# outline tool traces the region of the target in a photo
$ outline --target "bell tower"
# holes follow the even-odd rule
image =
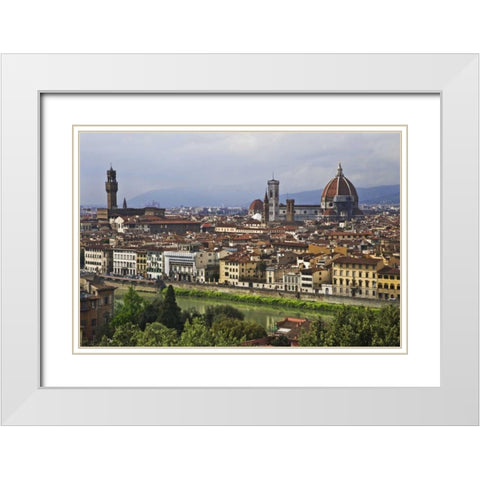
[[[117,199],[118,183],[116,179],[116,172],[111,165],[110,170],[107,170],[107,180],[105,184],[107,195],[107,209],[112,210],[117,208]]]
[[[272,179],[267,182],[268,197],[269,211],[269,221],[274,222],[279,221],[279,181],[274,179],[272,175]]]

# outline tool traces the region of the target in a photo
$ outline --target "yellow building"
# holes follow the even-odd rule
[[[250,282],[265,283],[266,277],[266,265],[262,262],[258,260],[253,260],[250,256],[239,254],[234,254],[220,260],[219,277],[219,283],[234,285],[240,282]]]
[[[332,273],[333,293],[334,295],[365,298],[377,298],[377,273],[384,265],[382,259],[365,258],[361,258],[342,256],[333,260],[332,265]]]
[[[147,278],[147,254],[146,250],[138,250],[136,259],[137,261],[137,274],[145,278]]]
[[[377,272],[378,282],[378,298],[387,300],[389,299],[400,300],[401,287],[400,276],[400,269],[395,267],[386,266]]]

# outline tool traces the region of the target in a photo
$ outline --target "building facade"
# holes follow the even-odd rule
[[[146,278],[156,280],[163,278],[163,250],[159,249],[153,250],[148,249],[146,253]]]
[[[110,286],[106,286],[99,282],[94,275],[80,278],[80,327],[81,345],[89,345],[97,340],[98,329],[102,327],[106,324],[113,318],[114,308],[114,292],[116,287]]]
[[[84,250],[84,269],[95,273],[105,275],[113,271],[113,251],[109,248],[102,246],[96,247],[86,247]]]
[[[130,276],[135,276],[138,274],[137,265],[137,251],[130,249],[114,249],[113,254],[113,272],[115,275]]]
[[[377,298],[377,273],[384,265],[382,259],[347,257],[338,257],[332,261],[332,273],[333,295],[373,299]]]
[[[388,266],[386,266],[377,272],[378,284],[378,298],[385,300],[400,300],[401,293],[400,270],[399,268]]]

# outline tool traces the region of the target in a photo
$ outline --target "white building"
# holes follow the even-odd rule
[[[159,279],[163,278],[163,251],[159,250],[147,250],[147,267],[146,271],[148,279]]]
[[[133,250],[125,249],[115,249],[113,252],[113,271],[114,275],[133,276],[137,275],[137,252]]]
[[[198,252],[176,251],[164,251],[163,266],[164,272],[167,277],[173,280],[182,281],[187,281],[191,282],[196,280],[197,274],[197,268],[195,260]]]
[[[95,273],[104,275],[110,272],[112,267],[112,252],[110,249],[102,247],[89,247],[84,249],[84,269]]]
[[[300,292],[301,290],[301,275],[300,273],[292,272],[286,272],[283,274],[283,278],[284,290],[288,292]]]

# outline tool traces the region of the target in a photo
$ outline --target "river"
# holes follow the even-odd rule
[[[302,312],[301,310],[287,309],[280,307],[267,307],[226,301],[201,298],[184,297],[176,296],[177,304],[183,309],[195,309],[201,314],[205,313],[207,307],[211,305],[230,305],[243,313],[246,320],[252,320],[261,325],[269,332],[275,330],[277,321],[284,320],[285,317],[304,318],[316,318],[321,314],[314,312]],[[322,314],[322,318],[332,318],[328,315]]]
[[[207,307],[213,305],[230,305],[243,313],[245,320],[252,320],[261,325],[266,329],[267,333],[276,330],[276,322],[283,320],[287,317],[314,319],[321,315],[325,319],[331,319],[334,315],[328,314],[291,309],[287,309],[283,307],[274,307],[258,305],[252,305],[224,300],[217,300],[213,299],[176,296],[177,303],[182,310],[195,309],[201,314],[205,313]],[[115,294],[117,300],[121,301],[127,289],[120,286]],[[137,292],[151,302],[158,294],[143,292]]]

